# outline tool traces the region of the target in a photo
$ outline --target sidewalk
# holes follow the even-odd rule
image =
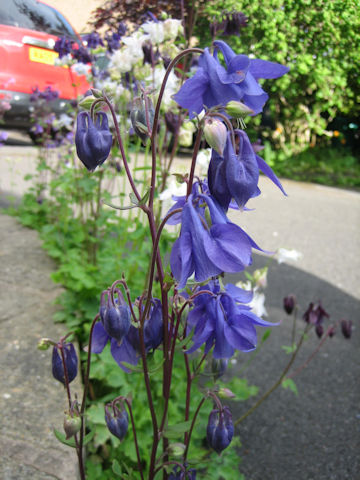
[[[263,393],[277,379],[288,358],[280,346],[290,344],[291,327],[282,310],[282,298],[289,293],[295,293],[301,306],[300,317],[311,301],[320,300],[334,322],[342,318],[352,320],[355,326],[352,340],[344,340],[339,330],[334,338],[328,340],[311,366],[303,371],[296,380],[299,392],[297,398],[291,391],[279,389],[251,416],[242,423],[239,432],[243,446],[239,453],[243,460],[239,470],[250,480],[355,480],[359,479],[360,423],[360,353],[359,305],[360,300],[360,194],[338,189],[288,181],[283,182],[289,197],[285,197],[266,179],[261,179],[262,195],[249,204],[255,211],[231,214],[233,219],[266,250],[275,250],[280,247],[299,250],[304,256],[299,263],[283,264],[272,263],[269,272],[269,285],[266,291],[266,306],[270,321],[284,320],[273,332],[259,356],[246,373],[250,384],[258,385]],[[66,406],[62,387],[51,376],[51,353],[36,350],[37,339],[42,336],[59,337],[62,331],[61,325],[52,324],[52,301],[59,292],[49,279],[53,264],[42,249],[36,232],[23,228],[14,219],[0,214],[1,323],[1,358],[3,367],[0,374],[2,393],[0,400],[3,422],[0,438],[0,446],[4,460],[0,470],[0,477],[9,480],[28,478],[39,480],[54,478],[75,479],[75,454],[67,449],[63,450],[51,432],[53,426],[61,430],[62,412]],[[301,364],[319,343],[311,334],[297,364]],[[235,406],[234,418],[239,418],[254,401]],[[15,172],[11,178],[19,191],[22,187],[17,178],[24,173],[22,164],[21,172]],[[264,266],[267,257],[255,255],[254,267]],[[2,165],[2,189],[6,182]],[[240,367],[245,357],[239,356]],[[226,480],[238,480],[238,473],[234,477]]]

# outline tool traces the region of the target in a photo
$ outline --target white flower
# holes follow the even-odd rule
[[[71,66],[71,70],[75,72],[78,75],[88,75],[90,71],[90,66],[82,63],[75,63],[75,64]]]
[[[147,22],[142,25],[142,29],[149,35],[150,39],[153,44],[158,44],[163,42],[164,40],[164,26],[162,22]]]
[[[186,191],[187,187],[185,183],[180,184],[173,179],[168,186],[169,187],[159,194],[159,199],[162,201],[167,200],[172,198],[172,196],[182,196],[186,195]]]
[[[175,40],[177,38],[178,34],[182,32],[182,28],[183,29],[181,20],[172,19],[168,18],[170,19],[165,20],[163,24],[165,39],[171,39]]]
[[[192,121],[187,121],[182,124],[179,130],[179,143],[181,146],[188,147],[192,146],[193,142],[193,135],[196,129]]]
[[[211,148],[209,148],[205,149],[199,150],[197,157],[196,163],[199,170],[199,174],[205,174],[207,173],[211,157]]]
[[[275,256],[279,264],[280,264],[287,261],[297,261],[301,259],[303,255],[302,254],[302,253],[294,249],[290,250],[283,248],[279,248],[276,253]]]
[[[250,307],[253,313],[259,317],[268,316],[268,314],[264,304],[265,302],[265,297],[264,293],[259,293],[255,287],[254,291],[254,295],[252,300],[249,304]]]

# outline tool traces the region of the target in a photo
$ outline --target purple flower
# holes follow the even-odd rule
[[[140,355],[140,345],[139,330],[132,324],[127,333],[122,339],[121,345],[107,333],[102,322],[97,322],[94,327],[92,338],[91,352],[98,354],[102,352],[109,340],[111,347],[111,352],[114,359],[125,372],[131,372],[123,363],[124,362],[133,365],[137,365]],[[152,303],[150,309],[148,318],[144,321],[144,340],[146,352],[156,349],[163,342],[163,333],[162,310],[160,299],[152,299]],[[103,316],[106,310],[100,306],[100,316]]]
[[[80,112],[77,117],[77,127],[75,137],[76,150],[79,158],[89,171],[93,171],[105,161],[109,155],[112,144],[112,136],[108,124],[108,119],[106,113],[102,112],[98,112],[96,115],[96,120],[94,124],[88,112]]]
[[[72,54],[75,59],[80,63],[87,64],[92,62],[92,58],[91,55],[87,49],[83,46],[78,46],[80,47],[72,49]]]
[[[69,383],[73,381],[77,374],[78,361],[76,352],[73,343],[61,343],[61,342],[53,347],[52,360],[52,371],[54,378],[65,385],[65,380],[64,367],[61,353],[61,349],[63,351],[64,357],[67,373]]]
[[[325,311],[320,302],[319,304],[310,303],[307,310],[306,311],[303,316],[303,318],[307,324],[308,323],[315,325],[320,325],[322,324],[325,317],[329,318],[329,314]]]
[[[275,183],[286,196],[286,194],[280,182],[272,170],[261,157],[256,154],[252,145],[246,133],[242,130],[235,130],[236,153],[234,149],[231,138],[231,134],[229,131],[223,156],[220,155],[213,149],[208,171],[208,181],[209,189],[212,195],[226,212],[233,197],[240,209],[243,209],[249,199],[260,194],[260,191],[258,187],[259,169]]]
[[[350,320],[341,320],[341,329],[343,336],[347,339],[351,338],[352,332],[352,321]]]
[[[232,419],[232,415],[230,409],[225,405],[221,410],[215,409],[212,410],[209,416],[208,424],[207,429],[207,439],[210,446],[219,454],[226,448],[228,447],[231,442],[234,432],[234,428]]]
[[[131,317],[130,310],[127,304],[126,304],[120,291],[117,291],[118,297],[114,299],[110,292],[108,295],[106,306],[101,305],[100,310],[100,317],[105,330],[108,335],[116,340],[120,345],[123,338],[129,331],[131,324]]]
[[[175,466],[172,472],[169,476],[169,480],[196,480],[196,470],[192,468],[188,469],[186,463],[184,466],[184,470],[179,467],[180,466]]]
[[[244,270],[252,261],[251,253],[253,248],[261,250],[251,238],[238,226],[230,222],[216,201],[210,196],[193,192],[184,205],[181,215],[181,230],[180,235],[173,245],[170,261],[172,271],[175,277],[179,282],[178,288],[181,289],[185,287],[188,278],[194,273],[196,282],[202,282],[223,272],[234,273]]]
[[[290,294],[283,299],[283,305],[285,312],[289,315],[291,315],[296,305],[296,298],[294,294]]]
[[[111,433],[115,436],[120,439],[121,442],[127,433],[129,420],[128,417],[128,413],[124,407],[119,409],[116,404],[110,403],[105,406],[105,420],[108,428]]]
[[[207,47],[199,60],[199,67],[194,76],[186,81],[174,98],[181,107],[188,109],[190,118],[194,117],[196,113],[200,113],[204,106],[208,108],[219,105],[225,106],[231,100],[241,101],[256,114],[261,112],[268,96],[258,83],[257,78],[277,78],[288,72],[288,67],[275,63],[259,59],[251,59],[245,55],[236,55],[230,47],[224,41],[214,41],[215,51],[213,57]],[[221,50],[227,68],[222,66],[217,57],[217,49]]]
[[[88,48],[93,49],[97,48],[99,45],[104,46],[103,40],[102,40],[100,36],[97,32],[93,32],[89,34],[87,34],[82,36],[82,40],[87,43],[86,44]]]
[[[69,38],[65,37],[60,37],[55,43],[54,47],[54,51],[58,53],[60,59],[68,54],[72,52],[72,48],[73,42],[74,41]]]
[[[189,333],[193,329],[193,344],[187,353],[192,353],[205,343],[204,353],[208,353],[213,346],[214,348],[212,355],[216,359],[227,359],[233,356],[235,350],[246,352],[256,349],[257,339],[255,325],[267,327],[277,325],[263,320],[250,311],[248,304],[251,300],[253,295],[251,291],[245,291],[231,284],[226,285],[225,290],[221,291],[218,282],[210,282],[199,290],[212,291],[212,295],[205,293],[194,298],[194,308],[189,312],[187,320]]]

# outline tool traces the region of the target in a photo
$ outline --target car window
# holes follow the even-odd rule
[[[0,24],[44,32],[52,35],[65,36],[76,38],[76,34],[71,26],[63,16],[55,9],[49,6],[35,0],[0,0]]]

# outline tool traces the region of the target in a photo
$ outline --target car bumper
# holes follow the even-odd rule
[[[33,111],[34,105],[30,100],[31,95],[23,93],[4,90],[0,90],[0,99],[5,97],[12,107],[4,113],[3,122],[1,122],[1,126],[5,128],[28,129],[32,126],[31,117],[31,112]],[[56,99],[51,102],[51,110],[58,116],[62,113],[67,113],[69,106],[75,101],[62,99]]]

